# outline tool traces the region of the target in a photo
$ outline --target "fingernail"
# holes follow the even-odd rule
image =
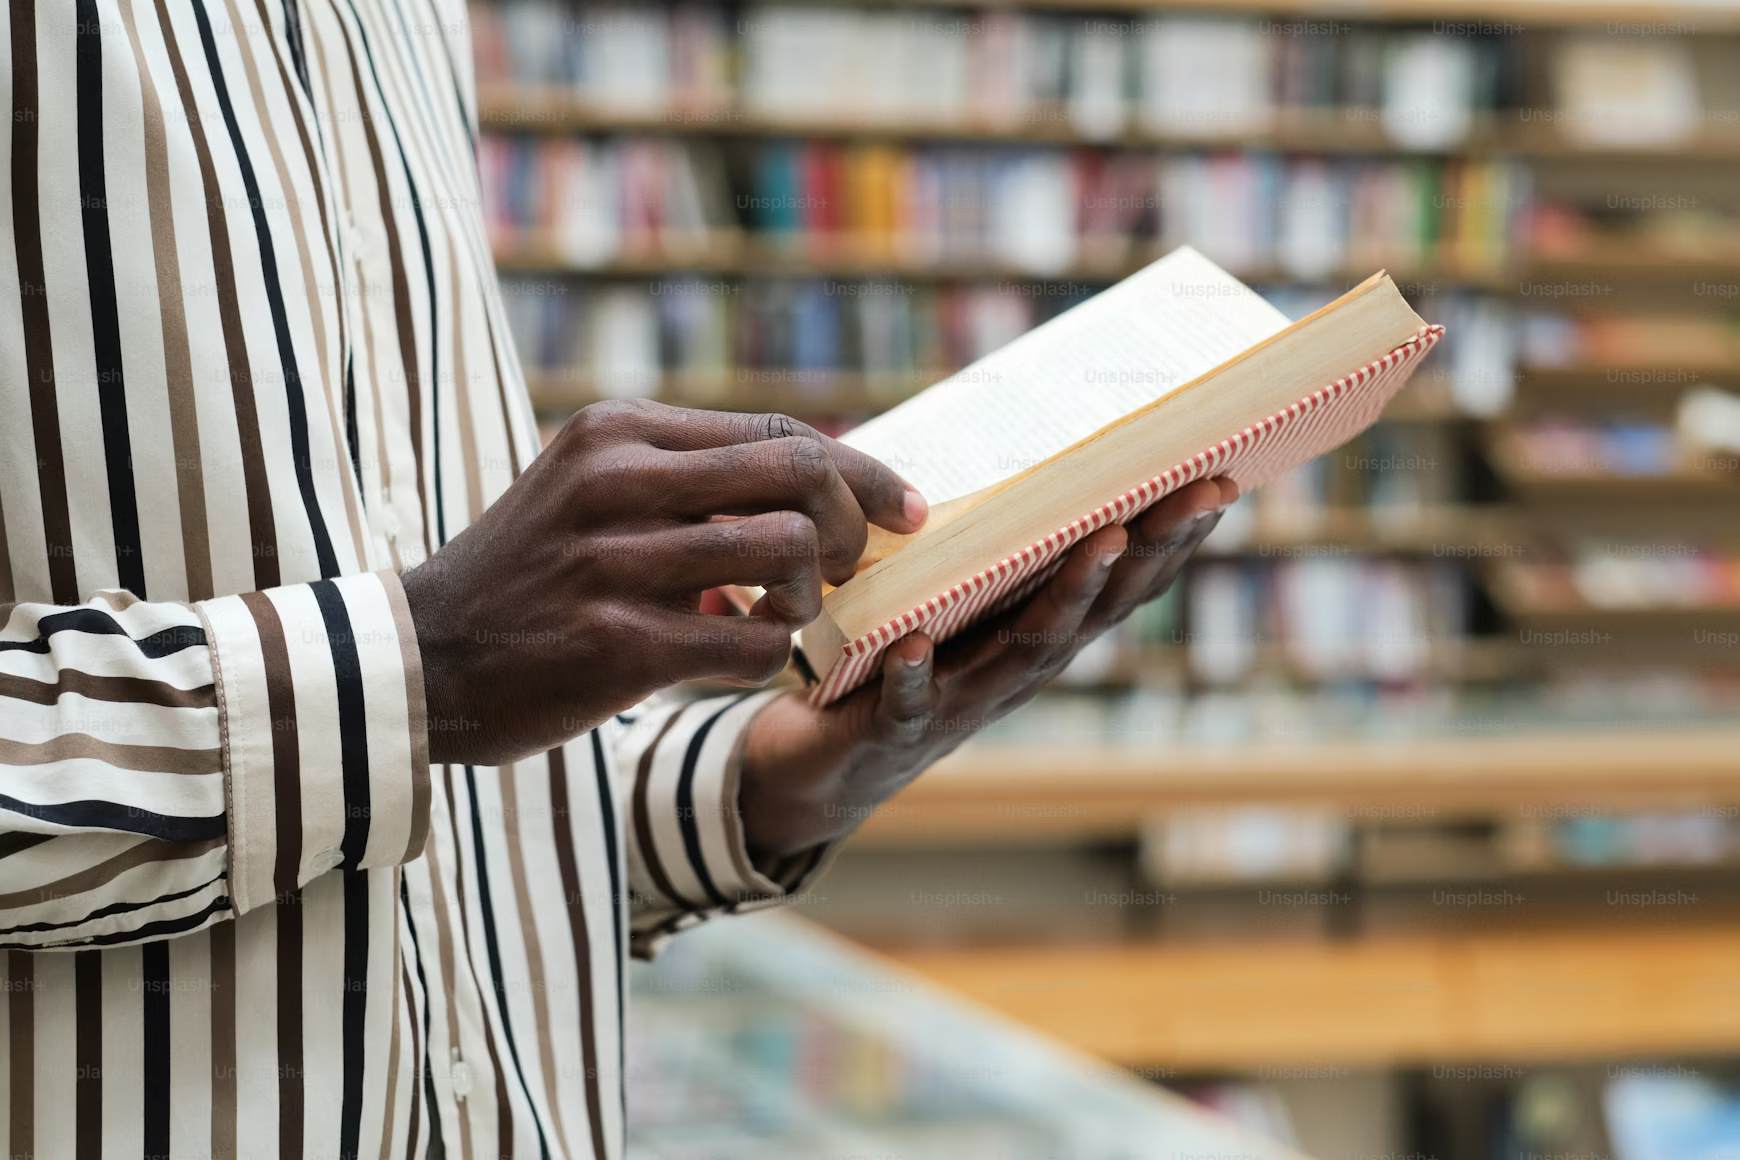
[[[910,669],[915,669],[921,666],[925,660],[925,653],[920,653],[917,657],[905,656],[901,657],[903,664]]]
[[[916,527],[923,524],[928,515],[928,503],[916,489],[909,489],[905,492],[903,513],[908,522]]]

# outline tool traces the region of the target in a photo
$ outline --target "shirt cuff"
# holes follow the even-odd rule
[[[720,914],[744,913],[785,903],[816,878],[829,859],[833,843],[769,865],[757,865],[748,854],[739,805],[742,748],[752,720],[781,690],[695,702],[666,717],[641,721],[636,727],[647,730],[634,750],[629,815],[630,876],[637,894],[630,948],[636,958],[651,959],[669,936]]]
[[[277,899],[333,868],[363,869],[396,865],[420,855],[427,835],[430,795],[427,724],[421,665],[408,605],[398,576],[382,571],[220,598],[195,605],[206,627],[215,675],[227,809],[231,900],[237,914]]]

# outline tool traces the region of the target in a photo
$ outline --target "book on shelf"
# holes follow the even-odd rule
[[[1115,140],[1132,129],[1187,138],[1258,134],[1313,120],[1327,131],[1387,137],[1405,148],[1440,149],[1460,143],[1480,121],[1520,103],[1518,48],[1514,40],[1226,15],[1172,13],[1068,14],[993,6],[970,14],[902,7],[683,4],[671,7],[573,6],[557,0],[475,4],[472,21],[479,86],[486,99],[537,108],[553,97],[600,116],[671,116],[703,122],[750,116],[777,125],[823,122],[1073,135],[1087,141]]]
[[[1103,153],[1050,147],[987,147],[764,141],[741,145],[631,135],[602,141],[505,136],[491,131],[479,143],[479,166],[487,220],[497,253],[514,260],[589,269],[624,260],[686,261],[777,270],[781,264],[922,270],[971,277],[962,266],[984,266],[983,274],[1079,278],[1122,273],[1150,253],[1190,244],[1236,274],[1265,270],[1301,280],[1339,280],[1347,270],[1385,265],[1414,277],[1440,270],[1479,279],[1493,276],[1524,251],[1532,194],[1527,170],[1515,162],[1288,158],[1261,153],[1155,155],[1134,150]]]
[[[1194,250],[1185,247],[850,433],[845,441],[893,466],[933,502],[927,527],[910,536],[873,535],[858,575],[826,596],[822,615],[802,633],[805,652],[820,681],[813,695],[819,704],[838,699],[870,678],[883,651],[898,638],[921,629],[940,641],[1019,599],[1052,575],[1070,547],[1103,526],[1126,522],[1161,498],[1197,479],[1227,476],[1247,492],[1368,428],[1444,332],[1415,316],[1387,275],[1379,273],[1297,324]]]

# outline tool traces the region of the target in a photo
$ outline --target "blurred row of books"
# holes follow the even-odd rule
[[[603,282],[509,274],[503,284],[510,328],[533,383],[534,401],[548,411],[570,410],[597,397],[661,397],[694,405],[730,405],[847,414],[883,408],[959,369],[1087,297],[1098,287],[1083,283],[921,284],[899,279],[766,278],[733,280],[697,276]],[[1443,294],[1430,305],[1432,316],[1452,326],[1443,378],[1451,413],[1495,415],[1509,403],[1517,380],[1518,317],[1498,301],[1474,295]],[[1299,318],[1327,300],[1327,293],[1281,288],[1269,294],[1283,312]],[[855,376],[861,390],[841,391],[842,376]]]
[[[1570,35],[1555,43],[1548,58],[1529,57],[1522,39],[1481,34],[1521,25],[1441,22],[1435,31],[1357,26],[1347,21],[1136,13],[1102,16],[1027,11],[755,5],[732,11],[713,6],[573,8],[550,0],[507,0],[473,10],[480,85],[487,90],[562,91],[588,110],[702,122],[746,118],[844,121],[855,126],[971,125],[1012,129],[1053,125],[1085,140],[1113,139],[1134,130],[1180,137],[1250,134],[1316,116],[1368,131],[1403,148],[1443,151],[1463,144],[1496,119],[1530,114],[1586,145],[1657,146],[1695,137],[1705,126],[1702,92],[1713,85],[1685,38]]]
[[[606,140],[485,136],[478,151],[492,243],[511,260],[584,268],[665,255],[677,261],[752,260],[744,245],[751,237],[766,261],[783,257],[958,271],[963,264],[1041,276],[1102,268],[1108,274],[1180,244],[1192,243],[1233,273],[1270,272],[1306,281],[1386,265],[1401,271],[1459,271],[1488,278],[1525,252],[1530,200],[1527,170],[1512,163],[1288,159],[1266,154],[1154,156],[1046,149],[767,142],[733,158],[717,143],[634,137]]]
[[[1095,747],[1160,754],[1171,746],[1299,746],[1338,741],[1433,741],[1438,739],[1554,735],[1596,730],[1629,735],[1701,725],[1731,725],[1740,711],[1740,684],[1735,678],[1734,646],[1705,666],[1649,664],[1598,639],[1545,633],[1509,642],[1517,660],[1512,680],[1480,683],[1388,683],[1352,680],[1298,686],[1272,664],[1258,666],[1244,687],[1190,688],[1186,679],[1152,671],[1139,686],[1120,689],[1097,685],[1090,691],[1070,692],[1073,675],[1017,713],[987,728],[983,739],[987,747]]]

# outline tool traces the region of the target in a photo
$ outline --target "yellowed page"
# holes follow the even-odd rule
[[[1280,312],[1193,249],[1184,247],[849,433],[843,441],[888,463],[936,505],[991,487],[1034,466],[1125,415],[1168,394],[1284,328],[1289,322]]]

